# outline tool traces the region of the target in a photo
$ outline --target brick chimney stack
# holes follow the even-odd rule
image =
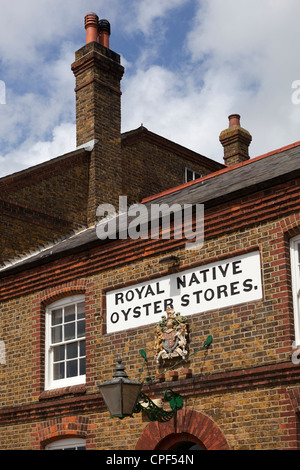
[[[240,115],[236,114],[229,115],[229,127],[221,132],[219,139],[224,148],[224,160],[225,164],[229,166],[238,163],[243,162],[249,159],[249,155],[248,148],[252,140],[252,137],[248,131],[244,129],[240,126]]]
[[[89,146],[93,147],[90,166],[90,188],[88,214],[91,225],[96,219],[96,209],[100,203],[108,203],[118,206],[118,197],[122,192],[121,134],[121,98],[120,83],[125,69],[120,63],[120,56],[109,48],[110,25],[107,20],[102,20],[94,13],[90,13],[85,16],[84,24],[86,31],[86,44],[75,53],[75,62],[71,65],[76,81],[75,91],[76,95],[76,130],[77,146]]]

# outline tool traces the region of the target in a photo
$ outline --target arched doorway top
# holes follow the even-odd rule
[[[178,434],[188,434],[195,437],[195,442],[201,442],[204,448],[208,450],[229,450],[229,446],[225,437],[217,425],[208,417],[202,413],[194,410],[186,409],[180,409],[172,420],[166,423],[152,422],[145,428],[136,445],[136,450],[160,450],[164,449],[167,450],[166,445],[170,447],[173,435],[175,443],[177,439]]]

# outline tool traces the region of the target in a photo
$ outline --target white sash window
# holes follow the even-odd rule
[[[295,335],[295,344],[296,346],[300,345],[300,235],[291,240],[291,265],[292,277],[293,297],[294,313]]]
[[[46,311],[46,358],[45,389],[51,389],[85,383],[85,307],[84,296],[79,295],[66,298],[49,305]]]

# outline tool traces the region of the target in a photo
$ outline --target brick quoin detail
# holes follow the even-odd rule
[[[77,416],[66,416],[68,417],[56,418],[43,423],[39,423],[36,425],[36,429],[31,435],[35,449],[44,449],[47,444],[56,440],[64,438],[72,438],[76,437],[85,439],[87,435],[89,419],[85,417]]]
[[[230,450],[229,446],[225,437],[217,425],[209,418],[203,414],[194,410],[184,409],[177,412],[176,417],[167,423],[152,422],[146,427],[137,444],[135,450],[170,450],[179,443],[185,441],[190,441],[198,444],[206,450]]]

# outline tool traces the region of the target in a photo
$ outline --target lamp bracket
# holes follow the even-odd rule
[[[172,419],[177,410],[181,409],[183,405],[183,400],[181,396],[170,389],[166,389],[164,393],[164,399],[170,403],[171,410],[164,410],[163,408],[159,407],[143,392],[140,393],[139,400],[134,410],[134,413],[138,413],[143,410],[151,421],[166,422]]]

